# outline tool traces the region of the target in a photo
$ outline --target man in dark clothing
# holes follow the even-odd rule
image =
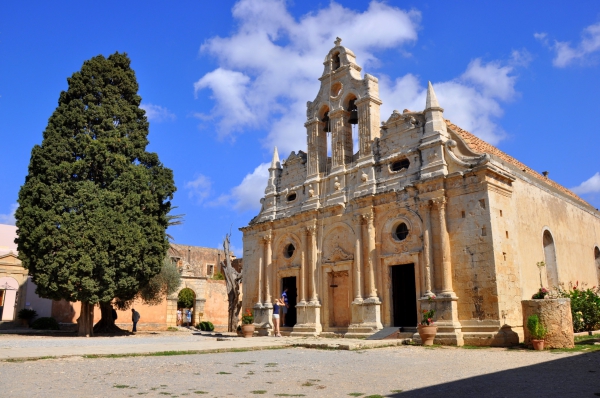
[[[136,310],[132,308],[132,317],[133,327],[132,331],[133,333],[137,332],[136,326],[140,318],[140,314]]]

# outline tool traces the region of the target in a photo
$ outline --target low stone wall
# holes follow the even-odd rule
[[[522,300],[524,339],[525,345],[531,345],[531,338],[527,326],[527,320],[530,315],[537,314],[544,325],[548,330],[548,333],[545,339],[545,348],[569,348],[574,347],[574,337],[571,312],[570,299],[566,298],[560,298],[558,299]]]

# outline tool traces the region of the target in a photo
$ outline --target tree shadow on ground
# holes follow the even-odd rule
[[[402,398],[431,396],[456,397],[578,397],[589,397],[600,396],[600,351],[574,355],[564,358],[553,360],[545,355],[540,357],[540,361],[545,361],[538,364],[469,378],[435,385],[385,396]],[[530,355],[540,355],[533,351]],[[435,367],[435,362],[430,365]],[[437,381],[431,380],[432,384]]]

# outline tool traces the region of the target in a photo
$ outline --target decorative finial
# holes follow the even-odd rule
[[[335,46],[340,46],[342,39],[340,37],[336,37],[335,43],[334,41]]]

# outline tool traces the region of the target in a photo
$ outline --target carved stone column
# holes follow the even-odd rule
[[[307,237],[308,229],[302,228],[300,233],[301,237],[301,250],[299,283],[300,303],[305,303],[307,295],[306,273],[307,265],[306,263],[309,255],[309,251],[307,245]]]
[[[265,303],[271,303],[272,301],[271,293],[270,288],[272,276],[272,247],[271,249],[272,235],[268,234],[264,236],[265,244],[265,278],[264,276],[265,284]]]
[[[308,273],[308,284],[304,283],[302,289],[301,295],[305,297],[310,297],[310,301],[303,299],[296,305],[297,313],[297,322],[291,334],[293,336],[317,336],[322,330],[322,326],[320,322],[320,310],[321,306],[319,302],[317,293],[316,276],[317,249],[316,244],[316,235],[317,229],[315,224],[307,227],[302,233],[303,245],[307,250],[303,252],[307,261],[303,261],[306,266]],[[308,292],[306,292],[306,285],[308,285]],[[308,246],[306,242],[308,236]]]
[[[437,212],[437,221],[440,232],[440,252],[438,257],[442,260],[439,268],[442,274],[441,292],[436,296],[424,297],[419,300],[421,310],[435,309],[435,321],[438,327],[438,331],[434,340],[435,344],[439,344],[456,345],[460,346],[464,344],[462,330],[462,326],[458,318],[458,298],[452,290],[451,252],[450,251],[446,220],[446,197],[432,199],[432,203]],[[412,338],[418,342],[420,338],[417,333]]]
[[[441,291],[441,295],[454,296],[452,285],[452,280],[451,257],[448,233],[447,231],[446,216],[446,197],[440,197],[442,198],[437,198],[432,201],[438,212],[438,225],[440,232],[441,260],[442,280]]]
[[[425,289],[425,296],[430,297],[434,295],[432,291],[433,270],[432,265],[433,264],[432,257],[431,215],[430,209],[431,205],[428,199],[427,201],[421,203],[420,206],[424,222],[423,241],[424,249],[423,253],[424,265]]]
[[[261,247],[259,251],[258,267],[257,271],[258,275],[257,280],[258,281],[257,286],[257,305],[262,305],[262,296],[263,284],[262,280],[264,273],[264,255],[263,240],[262,236],[259,241]]]
[[[354,217],[355,231],[355,248],[353,269],[354,289],[354,301],[358,302],[362,301],[361,272],[362,263],[361,261],[362,255],[361,257],[362,249],[361,251],[362,241],[362,218],[361,214]]]
[[[311,226],[307,227],[307,232],[310,241],[309,246],[310,247],[309,264],[308,268],[309,272],[309,292],[310,302],[314,303],[318,303],[318,294],[317,283],[316,279],[317,273],[317,248],[316,237],[317,229],[315,224]]]
[[[366,223],[365,224],[367,234],[366,245],[366,249],[365,264],[367,280],[367,289],[369,298],[377,298],[377,292],[375,284],[375,267],[376,263],[375,254],[375,238],[374,215],[373,209],[370,212],[364,215]]]

